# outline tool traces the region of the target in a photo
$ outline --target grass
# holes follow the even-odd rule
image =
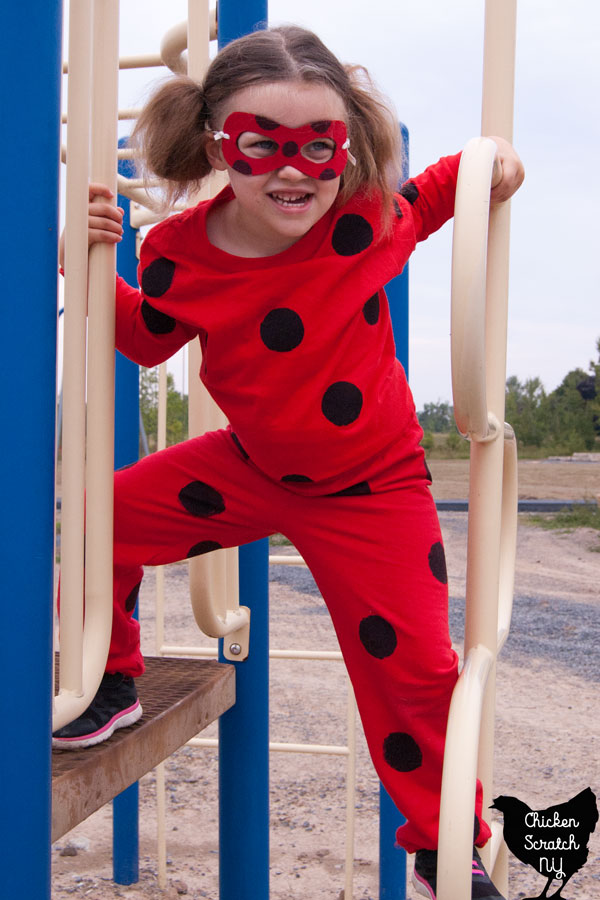
[[[571,510],[563,510],[557,513],[535,514],[529,514],[526,518],[527,524],[535,525],[547,530],[558,530],[569,533],[579,528],[590,528],[600,532],[600,507],[591,505],[576,507]],[[600,552],[600,544],[592,549],[596,552]]]

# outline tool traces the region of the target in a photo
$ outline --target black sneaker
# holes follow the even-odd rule
[[[141,717],[143,711],[137,696],[134,678],[118,673],[104,675],[94,699],[87,709],[75,720],[52,734],[52,746],[56,749],[79,749],[92,746],[108,739],[116,729],[132,725]]]
[[[432,900],[436,900],[437,864],[437,850],[418,850],[415,855],[414,873],[412,877],[413,885],[418,893]],[[476,848],[474,846],[472,864],[472,900],[505,900],[495,887],[486,871]]]

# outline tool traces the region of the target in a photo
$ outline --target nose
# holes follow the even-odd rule
[[[307,177],[301,171],[290,164],[286,164],[286,165],[278,169],[278,174],[280,177],[290,181],[296,182],[304,179]]]

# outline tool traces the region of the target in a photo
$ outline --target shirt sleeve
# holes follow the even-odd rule
[[[141,288],[133,288],[118,275],[116,287],[116,316],[115,345],[120,352],[137,364],[149,367],[157,365],[170,357],[198,334],[198,328],[180,321],[164,310],[169,308],[168,298],[172,286],[175,264],[172,260],[161,255],[150,235],[143,241],[138,276]]]
[[[398,201],[400,205],[408,204],[413,219],[415,230],[415,238],[417,242],[425,240],[428,236],[436,231],[453,215],[459,164],[461,157],[460,153],[453,156],[445,157],[429,167],[421,174],[408,180],[400,189]]]

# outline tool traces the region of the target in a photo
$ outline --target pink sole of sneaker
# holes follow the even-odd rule
[[[144,712],[138,699],[135,704],[113,716],[111,720],[102,728],[95,732],[82,737],[64,738],[52,738],[52,745],[53,749],[73,750],[87,748],[102,742],[110,738],[116,729],[130,726],[139,720]]]
[[[429,900],[436,900],[435,895],[432,891],[431,887],[414,872],[413,871],[412,879],[413,885],[418,893],[422,896],[429,898]]]

